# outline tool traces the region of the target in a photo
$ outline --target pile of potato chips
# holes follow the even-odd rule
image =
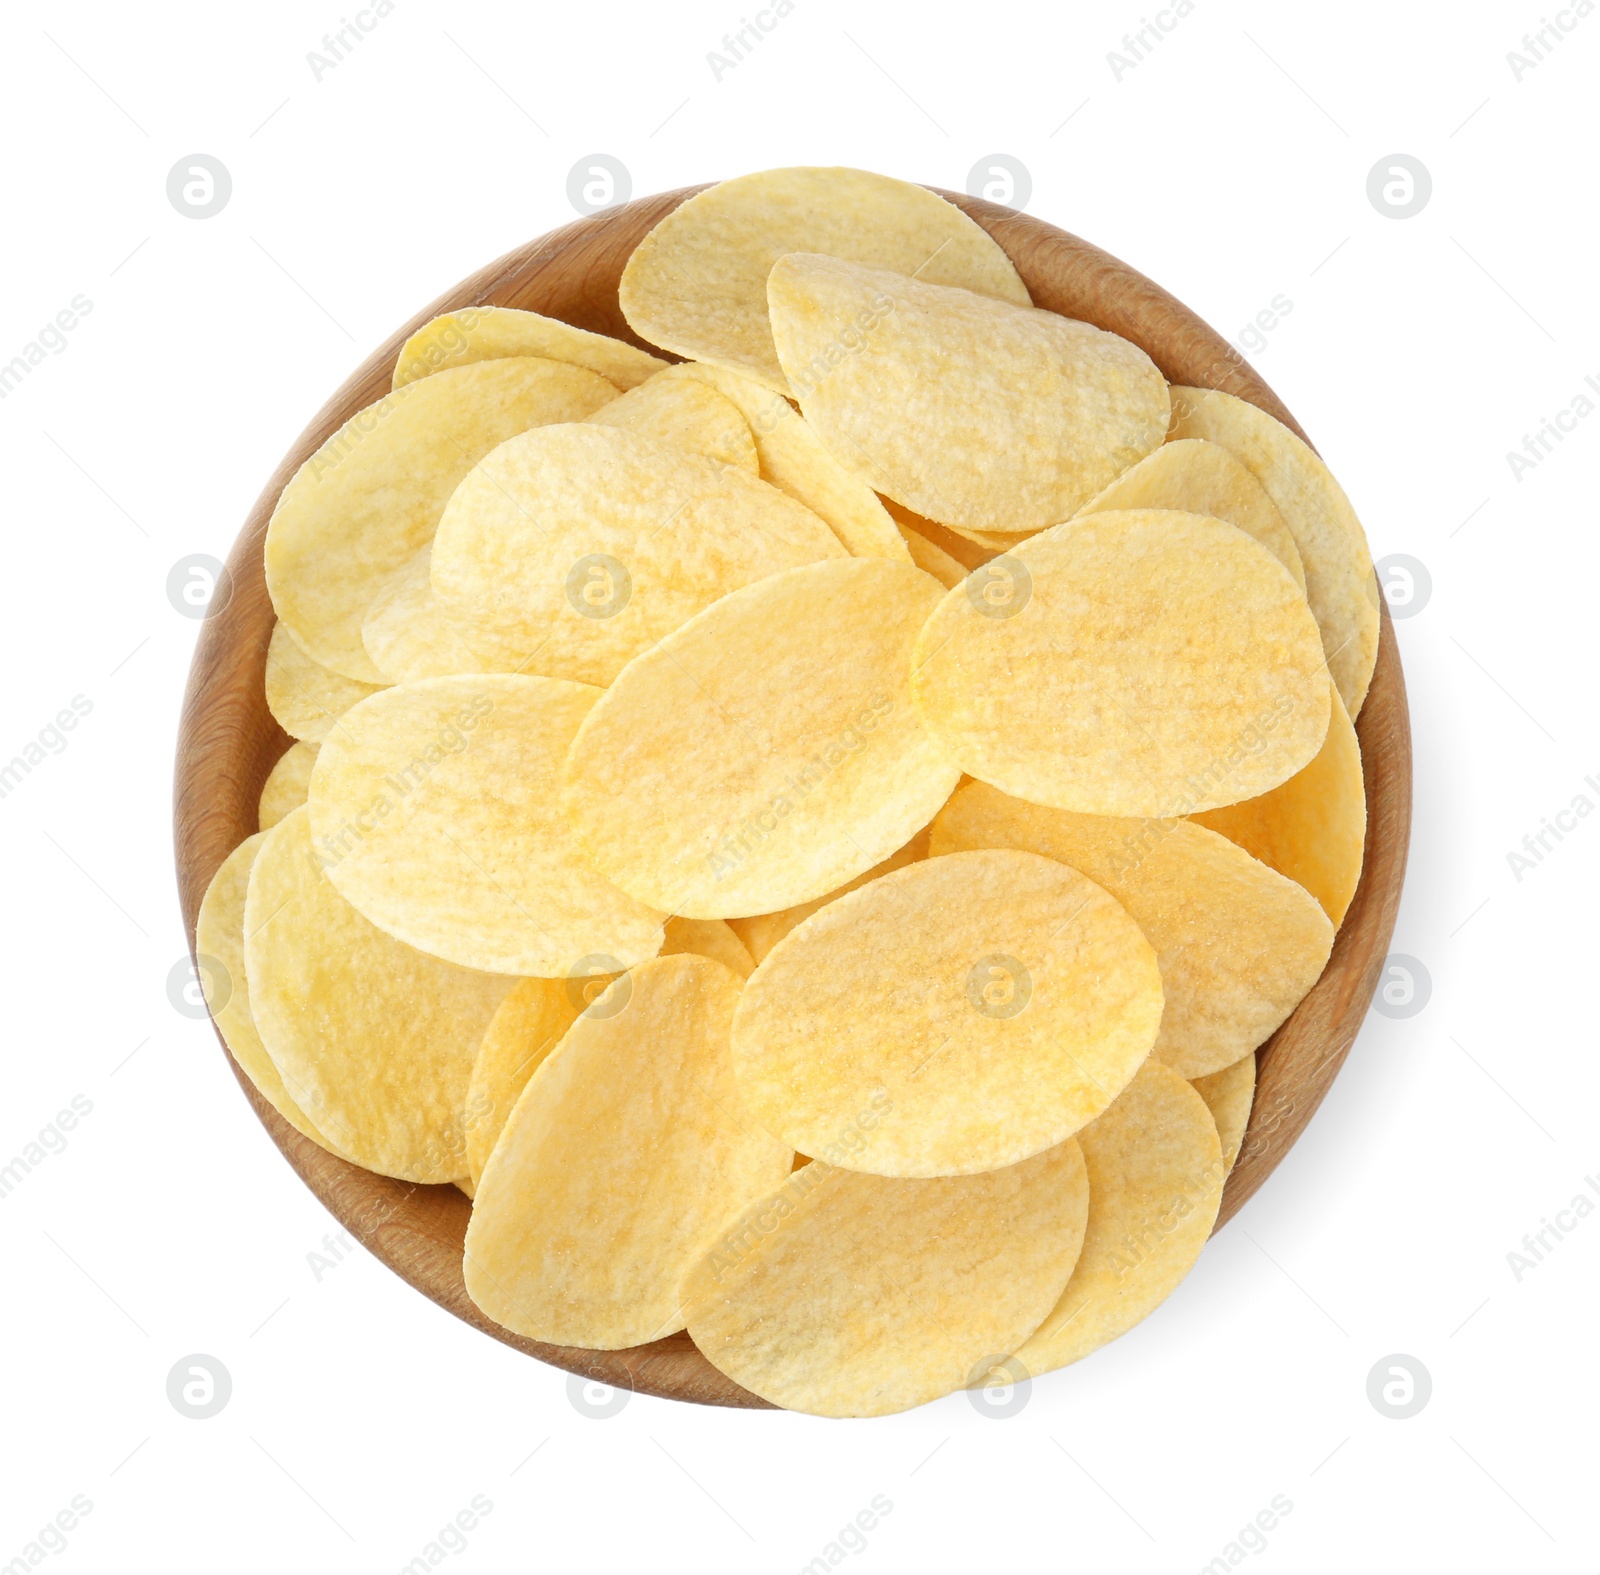
[[[264,786],[260,827],[217,871],[197,924],[218,1027],[255,1086],[302,1134],[361,1167],[416,1183],[454,1183],[475,1200],[465,1248],[465,1285],[488,1316],[535,1341],[616,1350],[685,1330],[717,1368],[773,1403],[823,1415],[870,1416],[1073,1362],[1133,1327],[1175,1288],[1208,1238],[1251,1109],[1255,1052],[1318,980],[1360,874],[1366,817],[1355,717],[1377,655],[1378,597],[1361,525],[1320,459],[1277,421],[1230,395],[1168,385],[1142,349],[1088,324],[1036,309],[1006,254],[963,212],[923,188],[849,169],[789,169],[731,180],[686,201],[638,245],[620,285],[629,324],[676,361],[524,311],[473,307],[432,321],[401,350],[391,392],[338,430],[283,489],[266,538],[266,577],[279,619],[266,662],[267,703],[295,742]]]

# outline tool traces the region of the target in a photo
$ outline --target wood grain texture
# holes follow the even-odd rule
[[[257,802],[266,774],[291,742],[268,714],[264,696],[265,655],[274,617],[265,586],[261,546],[279,491],[302,462],[350,416],[387,392],[399,348],[414,330],[440,312],[477,304],[526,308],[638,344],[617,306],[617,283],[629,253],[650,227],[700,187],[645,198],[579,221],[502,257],[446,293],[393,335],[322,408],[272,476],[235,542],[225,581],[199,634],[180,723],[174,786],[175,854],[184,921],[192,946],[196,913],[211,877],[228,853],[256,829]],[[1358,724],[1369,810],[1365,869],[1321,981],[1261,1052],[1255,1104],[1241,1153],[1225,1192],[1218,1228],[1259,1188],[1309,1121],[1347,1054],[1378,982],[1395,920],[1409,839],[1411,759],[1406,697],[1392,626],[1385,608],[1376,673]],[[464,1292],[461,1255],[470,1205],[455,1188],[419,1186],[374,1175],[331,1155],[296,1132],[265,1103],[235,1065],[235,1073],[267,1131],[306,1184],[359,1241],[409,1283],[451,1312],[504,1343],[573,1373],[643,1393],[726,1406],[767,1406],[710,1366],[683,1333],[627,1352],[596,1352],[548,1346],[516,1336],[485,1319]],[[1153,282],[1090,244],[1034,218],[958,194],[943,192],[987,229],[1012,258],[1037,304],[1117,332],[1143,347],[1171,381],[1223,390],[1251,401],[1305,436],[1275,395],[1225,339]]]

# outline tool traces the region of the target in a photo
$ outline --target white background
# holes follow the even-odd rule
[[[448,1568],[799,1571],[877,1494],[893,1504],[850,1568],[1199,1571],[1278,1493],[1294,1505],[1249,1567],[1592,1571],[1600,1559],[1591,1434],[1600,1220],[1586,1219],[1518,1281],[1506,1256],[1600,1171],[1592,954],[1600,824],[1587,819],[1519,882],[1506,855],[1600,773],[1594,702],[1597,417],[1518,481],[1505,455],[1598,376],[1592,114],[1600,19],[1586,18],[1519,82],[1507,60],[1538,6],[1350,4],[1334,9],[1202,0],[1119,82],[1106,58],[1142,15],[1135,4],[940,7],[798,1],[751,57],[716,79],[706,57],[742,16],[735,5],[527,6],[402,0],[346,61],[317,80],[306,58],[342,14],[330,4],[8,7],[0,38],[5,242],[0,255],[0,362],[80,293],[94,308],[0,406],[4,596],[0,758],[20,750],[77,694],[93,712],[0,806],[7,972],[0,1163],[81,1095],[94,1109],[0,1204],[0,1565],[78,1493],[94,1504],[50,1569],[398,1571],[477,1493],[494,1507]],[[167,972],[185,951],[169,854],[170,758],[196,624],[168,604],[167,571],[191,552],[222,557],[266,477],[315,408],[394,326],[479,264],[569,219],[568,170],[597,151],[623,160],[636,195],[776,164],[842,162],[955,188],[997,150],[1032,172],[1030,211],[1095,241],[1160,281],[1231,337],[1280,293],[1293,304],[1253,357],[1345,482],[1379,556],[1407,553],[1431,571],[1432,600],[1399,626],[1416,742],[1416,826],[1395,948],[1430,971],[1431,1001],[1407,1021],[1373,1016],[1308,1135],[1153,1319],[1079,1367],[1040,1380],[1018,1416],[983,1417],[965,1395],[872,1423],[714,1410],[637,1397],[609,1421],[578,1414],[565,1378],[456,1323],[357,1248],[318,1280],[307,1260],[335,1226],[257,1126],[210,1031],[168,1004]],[[169,1367],[200,1351],[232,1372],[232,1401],[208,1422],[180,1417],[164,1395]],[[200,151],[224,161],[234,195],[213,219],[181,217],[164,191],[174,161]],[[1373,163],[1399,151],[1426,164],[1434,194],[1416,218],[1383,217],[1365,193]],[[1368,1403],[1367,1372],[1391,1352],[1416,1357],[1433,1376],[1428,1407],[1398,1422]]]

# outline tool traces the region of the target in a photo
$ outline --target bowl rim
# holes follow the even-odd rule
[[[181,908],[192,959],[198,906],[218,865],[256,826],[256,805],[267,770],[292,742],[266,712],[261,680],[274,613],[266,592],[261,546],[272,509],[291,475],[349,415],[386,394],[404,340],[434,316],[476,304],[532,308],[560,284],[564,309],[550,314],[665,355],[630,331],[594,263],[615,256],[705,184],[640,198],[590,215],[518,247],[455,285],[384,341],[321,407],[275,470],[234,541],[220,590],[199,630],[179,724],[174,779],[174,845]],[[1226,1185],[1216,1228],[1221,1229],[1282,1161],[1318,1107],[1346,1058],[1378,984],[1395,923],[1407,858],[1411,805],[1411,744],[1405,687],[1392,621],[1374,581],[1381,637],[1371,688],[1356,722],[1367,797],[1367,836],[1361,880],[1318,984],[1259,1051],[1255,1102],[1240,1152]],[[573,1374],[569,1388],[586,1379],[647,1394],[717,1405],[770,1408],[712,1367],[682,1332],[648,1346],[610,1352],[552,1346],[516,1335],[487,1319],[466,1296],[459,1257],[470,1205],[453,1186],[419,1186],[376,1175],[338,1158],[299,1134],[262,1098],[222,1044],[236,1077],[268,1134],[312,1192],[369,1251],[446,1310],[502,1342]],[[1165,290],[1109,254],[1037,217],[931,186],[986,229],[1015,262],[1038,306],[1085,318],[1143,345],[1170,382],[1223,390],[1255,404],[1310,441],[1278,397],[1228,341]]]

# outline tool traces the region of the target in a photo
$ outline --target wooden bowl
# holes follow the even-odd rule
[[[628,255],[651,227],[700,187],[640,199],[581,220],[516,250],[459,284],[398,331],[333,395],[274,473],[235,543],[227,568],[232,581],[201,628],[180,725],[175,774],[175,848],[184,920],[192,941],[197,910],[212,875],[229,852],[257,829],[258,797],[268,771],[291,742],[268,713],[262,682],[274,614],[264,583],[263,538],[280,490],[303,461],[352,414],[387,393],[399,349],[411,332],[441,312],[479,303],[525,308],[638,343],[617,307],[617,285]],[[1391,622],[1384,607],[1376,673],[1358,723],[1369,812],[1364,874],[1319,983],[1260,1052],[1257,1094],[1243,1149],[1226,1187],[1218,1228],[1257,1190],[1299,1136],[1341,1066],[1376,987],[1395,921],[1408,846],[1411,784],[1410,738],[1404,685]],[[629,1351],[599,1352],[546,1345],[516,1336],[483,1317],[463,1288],[462,1246],[471,1206],[455,1187],[415,1185],[373,1174],[329,1154],[291,1128],[234,1069],[257,1115],[303,1181],[358,1240],[404,1279],[460,1318],[507,1344],[573,1373],[640,1392],[711,1404],[752,1407],[768,1405],[711,1367],[683,1333]],[[1248,400],[1300,431],[1277,397],[1222,337],[1174,298],[1122,262],[1041,220],[966,196],[943,192],[990,232],[1012,259],[1038,305],[1116,332],[1144,348],[1171,382],[1223,390]]]

